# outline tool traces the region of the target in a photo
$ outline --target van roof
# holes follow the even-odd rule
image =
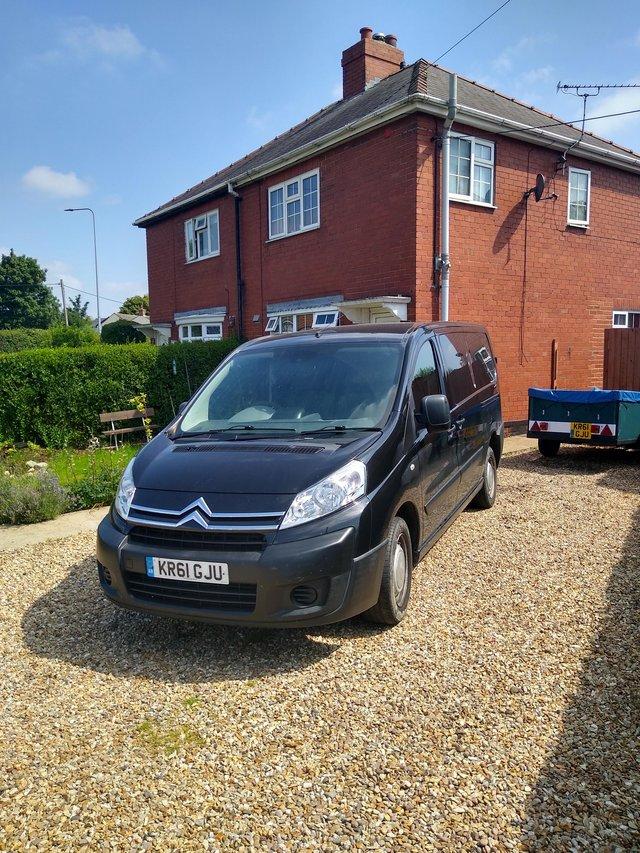
[[[290,341],[297,338],[322,337],[329,335],[346,335],[351,337],[370,336],[386,337],[391,335],[395,336],[400,335],[408,337],[413,333],[422,330],[437,332],[443,332],[456,329],[461,329],[486,332],[484,327],[479,324],[450,321],[439,321],[431,323],[399,322],[347,325],[324,329],[306,330],[297,332],[263,336],[247,343],[251,344],[269,341]]]

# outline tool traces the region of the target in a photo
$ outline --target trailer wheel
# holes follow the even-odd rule
[[[557,456],[560,448],[560,440],[544,439],[540,438],[538,441],[538,448],[541,455],[548,458]]]

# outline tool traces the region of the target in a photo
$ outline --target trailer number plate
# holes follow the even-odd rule
[[[571,422],[571,437],[575,439],[586,440],[590,440],[592,435],[591,430],[591,423],[577,422]]]

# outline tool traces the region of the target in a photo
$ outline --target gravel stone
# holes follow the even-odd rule
[[[499,471],[500,495],[492,511],[466,511],[416,570],[410,613],[401,625],[388,631],[357,621],[305,631],[226,628],[162,620],[118,610],[101,597],[95,569],[93,536],[84,534],[3,553],[0,563],[0,849],[98,851],[571,850],[640,850],[640,472],[634,452],[565,448],[551,461],[530,452],[505,457]]]

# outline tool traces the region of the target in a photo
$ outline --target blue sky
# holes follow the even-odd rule
[[[455,3],[397,2],[222,2],[66,2],[4,0],[0,44],[0,249],[33,255],[49,270],[49,281],[63,276],[68,285],[93,291],[93,262],[89,215],[63,213],[65,206],[91,206],[96,211],[102,295],[118,300],[147,288],[144,232],[130,225],[133,220],[340,96],[340,51],[357,40],[361,25],[395,34],[408,62],[421,57],[432,60],[499,5],[499,0],[459,0]],[[443,65],[571,120],[581,114],[581,101],[555,91],[557,81],[615,82],[640,80],[640,15],[635,0],[621,0],[607,7],[594,0],[559,3],[555,0],[511,0],[510,4],[442,61]],[[640,151],[640,116],[591,123],[593,131]],[[640,107],[640,90],[629,90],[593,98],[592,115]],[[105,301],[102,314],[119,306]]]

